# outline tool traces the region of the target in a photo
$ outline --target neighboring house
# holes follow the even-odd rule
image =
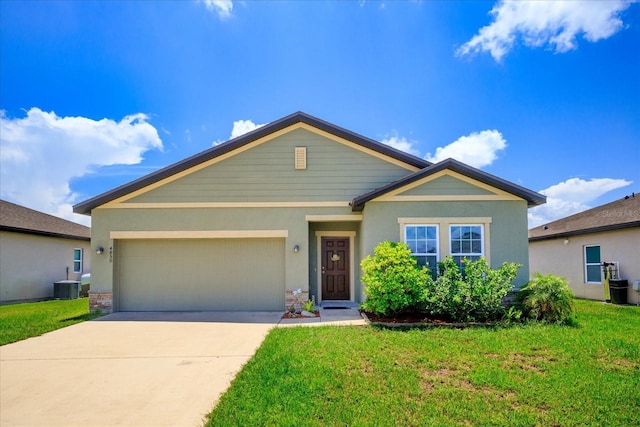
[[[640,280],[640,195],[634,195],[531,229],[529,235],[530,271],[545,274],[553,274],[565,277],[569,280],[569,284],[577,297],[598,300],[604,300],[603,274],[601,264],[605,262],[617,262],[620,278],[627,280],[629,285],[628,296],[628,303],[638,303],[638,293],[632,289],[634,281]]]
[[[528,281],[527,208],[544,203],[544,196],[451,159],[434,164],[303,113],[296,113],[74,206],[75,212],[92,216],[92,279],[90,297],[91,306],[114,311],[187,310],[282,310],[294,301],[293,291],[302,289],[301,300],[359,302],[364,299],[359,263],[381,240],[407,241],[420,261],[433,263],[448,254],[471,257],[485,256],[494,267],[507,260],[524,264],[517,279],[518,286]],[[95,255],[96,247],[105,247],[104,255]]]
[[[62,280],[79,280],[82,274],[90,271],[90,259],[89,254],[91,229],[85,226],[5,201],[0,199],[0,303],[29,300],[41,300],[53,297],[53,283]]]

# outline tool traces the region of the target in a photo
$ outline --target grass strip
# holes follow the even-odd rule
[[[54,300],[31,303],[25,303],[0,306],[0,345],[3,345],[36,336],[77,323],[98,317],[102,314],[90,312],[87,298],[68,300]]]

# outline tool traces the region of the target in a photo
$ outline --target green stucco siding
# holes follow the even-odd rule
[[[363,301],[360,262],[382,240],[401,241],[399,218],[459,218],[461,224],[471,217],[491,218],[486,248],[493,268],[505,261],[513,261],[523,265],[516,280],[517,287],[523,285],[528,277],[527,203],[523,200],[509,201],[368,202],[362,213],[362,222],[333,216],[354,215],[350,207],[343,203],[341,207],[314,207],[314,202],[345,202],[408,175],[413,171],[395,163],[304,129],[296,129],[275,138],[126,200],[124,206],[101,207],[92,211],[92,247],[102,246],[107,249],[102,256],[91,251],[92,279],[91,290],[114,292],[114,310],[154,309],[165,310],[234,309],[280,309],[284,307],[284,291],[300,288],[318,297],[318,239],[315,232],[355,232],[352,262],[355,274],[352,299]],[[111,231],[215,231],[221,230],[286,230],[286,236],[275,239],[250,235],[235,239],[163,239],[137,240],[130,237],[114,241],[110,236]],[[483,196],[495,193],[452,176],[444,175],[403,192],[401,196]],[[294,169],[295,147],[307,147],[306,170]],[[192,205],[180,207],[181,203],[207,203],[221,202],[229,205]],[[145,203],[166,203],[169,207],[141,208]],[[316,222],[317,218],[306,219],[307,215],[326,216],[326,222]],[[302,202],[308,207],[292,207],[285,202]],[[270,202],[281,207],[265,207],[258,202]],[[241,207],[243,202],[254,203],[253,207]],[[261,273],[263,277],[262,287],[257,278]],[[154,297],[145,303],[150,291]]]
[[[107,249],[103,255],[92,254],[92,280],[91,289],[97,291],[114,291],[114,284],[118,278],[117,263],[119,255],[119,241],[110,239],[110,231],[200,230],[204,231],[219,230],[286,230],[289,236],[284,239],[284,289],[293,290],[298,288],[307,289],[309,282],[309,259],[310,255],[309,234],[310,223],[306,219],[306,215],[347,215],[352,213],[350,208],[330,208],[254,208],[250,209],[234,208],[209,208],[119,209],[97,209],[92,212],[92,247],[102,246]],[[114,295],[114,310],[119,311],[117,295]],[[292,250],[295,245],[299,245],[301,249],[297,253]],[[250,262],[245,268],[254,268]],[[111,258],[109,248],[113,249]],[[148,262],[157,262],[150,258]]]
[[[489,233],[490,237],[489,248],[490,252],[489,256],[492,267],[497,268],[504,262],[514,262],[522,264],[514,284],[518,288],[525,284],[528,280],[529,275],[527,221],[527,205],[525,201],[482,201],[438,202],[369,202],[364,209],[364,217],[361,227],[362,237],[361,248],[363,257],[372,252],[378,243],[385,240],[394,241],[400,241],[400,226],[397,219],[401,217],[440,218],[460,218],[460,223],[466,223],[464,217],[490,217],[491,221]],[[442,257],[448,254],[440,252]],[[443,241],[439,245],[443,248]]]
[[[119,275],[118,266],[122,241],[110,240],[109,231],[200,230],[287,230],[288,237],[281,239],[283,247],[274,252],[272,258],[276,260],[281,258],[284,265],[282,289],[293,290],[299,288],[310,291],[310,295],[317,295],[317,231],[352,231],[356,233],[353,264],[355,269],[354,300],[362,301],[363,288],[360,282],[361,272],[359,266],[360,261],[369,254],[378,243],[384,240],[400,241],[400,227],[398,217],[436,217],[459,218],[462,224],[468,217],[491,217],[489,255],[492,266],[496,267],[506,260],[523,264],[515,283],[518,287],[526,283],[529,273],[528,265],[526,201],[410,202],[371,202],[366,204],[361,222],[308,222],[305,215],[352,215],[350,208],[200,208],[126,209],[97,209],[93,211],[92,247],[113,248],[113,259],[109,255],[109,249],[101,256],[92,251],[92,290],[114,291],[114,310],[120,311],[117,284]],[[246,269],[255,268],[256,263],[247,261]],[[151,257],[147,261],[149,266],[160,261]],[[300,246],[299,252],[292,251],[295,244]]]
[[[349,201],[355,197],[407,175],[412,171],[303,129],[297,129],[200,170],[128,200],[133,203],[202,202],[263,202],[286,201],[331,201],[342,200]],[[307,170],[294,170],[294,149],[298,146],[307,147]]]

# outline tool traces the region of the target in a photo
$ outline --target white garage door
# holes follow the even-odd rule
[[[218,310],[284,310],[285,263],[284,258],[284,239],[261,238],[257,239],[161,239],[119,240],[116,246],[116,302],[118,311],[195,311]]]

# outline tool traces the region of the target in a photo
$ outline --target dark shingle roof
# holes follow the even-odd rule
[[[359,145],[378,152],[418,168],[423,168],[432,164],[428,161],[396,149],[302,112],[297,112],[265,125],[250,132],[209,149],[107,192],[75,205],[72,210],[77,213],[90,215],[92,209],[166,178],[232,151],[275,132],[301,122]]]
[[[84,240],[86,241],[90,240],[91,230],[89,227],[69,221],[12,203],[0,199],[0,230],[64,238]]]
[[[534,228],[529,230],[529,241],[535,241],[561,237],[635,227],[640,227],[640,195],[628,196],[622,199],[581,212]]]
[[[353,211],[361,211],[364,207],[365,203],[392,191],[429,176],[445,169],[454,171],[471,178],[514,195],[522,198],[527,201],[529,207],[540,205],[546,202],[546,197],[493,175],[467,165],[453,159],[446,159],[393,182],[363,195],[356,197],[351,203]]]

